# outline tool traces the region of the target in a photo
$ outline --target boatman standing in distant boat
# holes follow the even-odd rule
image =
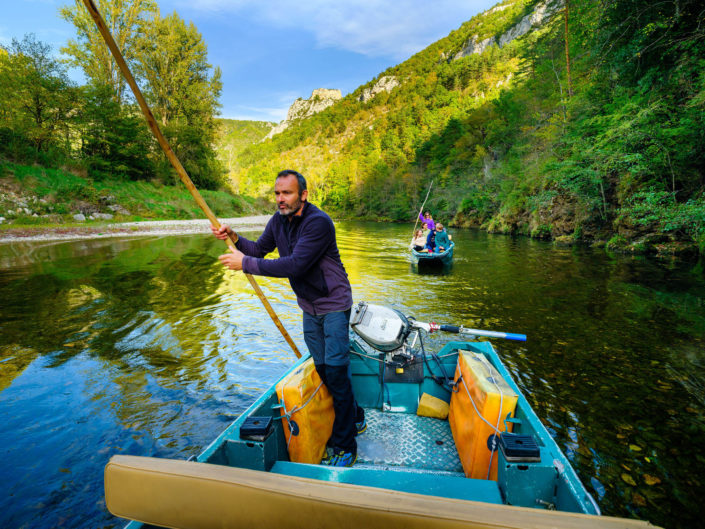
[[[419,220],[421,220],[423,224],[424,222],[430,231],[434,232],[435,228],[435,223],[429,211],[427,211],[422,215],[420,212],[419,216]]]
[[[295,170],[283,170],[276,176],[275,195],[278,210],[269,221],[260,237],[254,242],[239,236],[234,250],[219,257],[220,262],[229,269],[256,275],[288,278],[303,312],[304,339],[313,358],[316,370],[332,395],[335,417],[330,442],[334,452],[328,452],[322,463],[337,466],[353,466],[357,456],[356,435],[366,429],[363,409],[355,403],[349,371],[349,322],[352,304],[352,290],[337,245],[334,224],[327,214],[307,201],[308,193],[305,178]],[[233,231],[228,225],[221,225],[220,229],[210,228],[218,239],[225,240]],[[263,259],[276,248],[281,256],[276,259]]]

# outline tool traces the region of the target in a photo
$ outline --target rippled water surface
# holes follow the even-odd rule
[[[224,271],[215,259],[226,247],[208,235],[50,243],[19,243],[0,246],[0,528],[119,528],[123,523],[106,512],[102,490],[102,468],[114,453],[184,458],[200,451],[294,362],[294,357],[241,274]],[[368,223],[339,223],[338,243],[353,286],[355,299],[390,304],[419,319],[528,334],[527,343],[494,342],[515,379],[606,514],[639,517],[668,528],[698,526],[705,515],[703,503],[705,472],[705,283],[700,265],[670,263],[574,248],[556,248],[547,243],[452,229],[456,247],[454,268],[439,273],[421,274],[409,263],[405,250],[412,229],[408,226]],[[286,280],[257,278],[260,285],[302,352],[301,315]]]

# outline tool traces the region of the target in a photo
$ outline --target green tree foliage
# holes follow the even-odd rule
[[[158,13],[136,40],[136,54],[139,60],[136,71],[146,84],[145,93],[152,109],[164,126],[183,117],[190,124],[201,122],[213,123],[213,117],[220,105],[218,101],[222,88],[220,68],[216,67],[213,71],[207,57],[207,47],[193,22],[187,23],[175,13],[162,18]]]
[[[78,39],[71,39],[61,51],[69,56],[72,65],[82,68],[87,78],[97,85],[106,85],[111,87],[117,102],[122,103],[125,96],[126,83],[111,53],[107,47],[94,22],[81,0],[74,0],[74,4],[62,7],[60,11],[61,17],[75,26]],[[157,11],[156,0],[97,0],[96,5],[128,65],[133,65],[136,49],[135,42],[138,37],[148,26],[147,22]]]
[[[174,12],[166,18],[156,14],[137,39],[135,43],[138,62],[135,71],[145,84],[145,95],[170,144],[194,182],[197,186],[213,189],[220,185],[225,171],[211,146],[215,141],[217,126],[215,119],[219,106],[219,99],[222,88],[220,68],[212,69],[207,58],[207,48],[200,33],[192,23],[187,24]],[[165,160],[160,166],[162,173],[171,171]]]
[[[82,91],[84,104],[81,109],[80,123],[81,153],[88,167],[90,176],[99,179],[109,175],[127,178],[131,180],[148,179],[155,176],[155,167],[151,157],[147,155],[152,149],[152,138],[138,109],[119,104],[115,100],[112,87],[105,85],[91,85],[84,86]]]
[[[53,57],[49,46],[29,36],[0,51],[0,154],[18,161],[40,161],[46,165],[57,166],[68,162],[85,168],[94,179],[114,176],[133,180],[159,178],[170,183],[175,181],[171,167],[149,132],[139,108],[125,91],[123,77],[83,3],[79,0],[61,9],[61,16],[74,24],[79,38],[70,41],[63,51],[69,55],[69,63],[82,68],[89,82],[83,87],[74,86],[68,79],[65,65]],[[214,150],[217,130],[216,116],[222,87],[219,68],[212,69],[207,60],[207,48],[194,25],[185,23],[175,13],[162,19],[153,0],[98,1],[99,9],[143,90],[172,147],[197,186],[214,190],[223,184],[224,169]]]
[[[668,3],[620,0],[606,4],[604,9],[587,9],[584,4],[576,3],[583,10],[579,12],[587,27],[574,26],[578,44],[590,50],[581,67],[594,66],[590,80],[581,84],[581,92],[571,106],[572,116],[565,135],[558,144],[562,159],[555,174],[559,187],[575,193],[609,227],[618,231],[641,222],[639,216],[632,218],[635,197],[648,196],[652,193],[668,192],[671,198],[670,206],[679,218],[692,213],[693,226],[698,223],[697,203],[702,207],[705,170],[705,144],[702,73],[705,48],[702,4],[693,0]],[[689,236],[694,240],[696,231],[687,231]],[[654,229],[665,230],[666,224],[661,224]]]
[[[21,42],[13,38],[11,45],[0,53],[0,101],[1,133],[0,150],[16,158],[48,160],[47,156],[52,150],[54,157],[70,149],[70,126],[73,110],[77,104],[78,95],[76,89],[69,80],[64,66],[51,55],[51,47],[36,40],[35,35],[26,35]]]
[[[226,169],[228,179],[232,182],[234,187],[239,187],[237,180],[239,173],[238,157],[242,151],[251,145],[261,141],[267,135],[275,124],[271,122],[242,120],[233,120],[220,118],[216,120],[218,127],[216,142],[216,151],[219,159]]]

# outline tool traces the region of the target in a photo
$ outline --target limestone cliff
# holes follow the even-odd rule
[[[392,76],[382,76],[375,84],[372,88],[365,88],[359,98],[360,101],[365,102],[370,100],[378,94],[382,92],[389,92],[400,84],[396,77]]]
[[[548,20],[559,10],[564,6],[564,0],[547,0],[535,6],[532,13],[523,17],[521,21],[498,37],[492,36],[478,42],[478,35],[473,35],[452,58],[453,61],[474,54],[482,54],[490,45],[498,45],[500,48],[510,42],[524,35],[533,29],[540,26]],[[494,7],[490,12],[506,9],[509,5]]]
[[[329,89],[322,88],[313,90],[309,99],[297,98],[289,109],[287,114],[287,118],[273,128],[264,139],[270,138],[286,129],[294,121],[308,117],[322,111],[342,98],[341,90],[337,89]]]

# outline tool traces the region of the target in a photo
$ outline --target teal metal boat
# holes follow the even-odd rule
[[[367,430],[358,436],[358,458],[354,467],[342,468],[295,461],[293,443],[321,431],[321,412],[309,413],[315,431],[309,431],[304,411],[322,386],[319,382],[311,396],[302,391],[303,404],[292,408],[282,390],[291,380],[316,372],[309,357],[300,359],[192,462],[125,456],[113,456],[105,471],[106,506],[115,515],[134,520],[126,527],[240,528],[305,527],[426,528],[445,527],[520,528],[559,527],[583,528],[606,527],[653,527],[646,522],[601,516],[600,510],[549,433],[529,405],[489,341],[480,341],[480,337],[523,340],[526,336],[419,322],[387,307],[361,303],[354,308],[350,324],[357,335],[351,342],[351,375],[357,401],[366,411]],[[422,337],[436,331],[460,333],[464,341],[449,341],[437,352],[426,351]],[[313,451],[317,462],[325,451],[325,442]],[[473,447],[466,440],[485,428]],[[487,415],[488,404],[499,401],[497,410]],[[463,404],[466,394],[473,406]]]
[[[447,267],[452,265],[455,244],[452,240],[449,248],[442,252],[435,252],[431,253],[425,252],[419,252],[413,249],[411,251],[413,261],[419,268],[424,267]]]

